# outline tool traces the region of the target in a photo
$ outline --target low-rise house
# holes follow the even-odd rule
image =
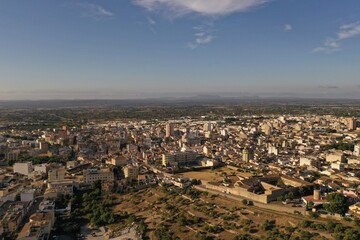
[[[83,171],[84,181],[84,183],[90,184],[94,182],[99,180],[102,181],[114,181],[114,174],[112,170],[108,168],[103,168],[105,169],[88,169]]]
[[[354,204],[350,206],[349,207],[349,212],[357,217],[360,217],[360,202],[358,202]]]
[[[27,223],[25,225],[22,229],[18,235],[17,240],[45,240],[49,238],[51,230],[54,224],[55,219],[53,213],[36,213],[30,216],[30,221]]]
[[[4,203],[0,203],[0,226],[2,226],[2,229],[3,233],[7,235],[13,233],[17,231],[19,226],[25,215],[28,211],[29,207],[29,202],[2,202]]]

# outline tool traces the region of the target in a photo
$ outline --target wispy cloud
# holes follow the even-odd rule
[[[313,49],[312,52],[317,53],[321,52],[326,53],[332,53],[340,50],[340,46],[339,41],[340,40],[336,39],[329,38],[325,40],[323,46],[319,47]]]
[[[110,17],[114,16],[114,13],[113,13],[101,6],[96,4],[88,3],[79,3],[78,6],[81,7],[82,11],[82,16],[87,17],[95,18],[106,17]]]
[[[327,85],[322,85],[320,86],[319,87],[319,88],[328,89],[339,89],[339,86]]]
[[[211,16],[215,16],[228,15],[237,12],[244,12],[270,1],[271,0],[132,0],[135,4],[145,8],[150,11],[158,11],[166,13],[169,17],[174,18],[185,15],[191,13],[195,13],[203,15]]]
[[[154,34],[156,34],[155,26],[157,22],[151,17],[149,16],[147,16],[146,19],[149,26],[150,31]]]
[[[150,12],[163,15],[172,20],[188,14],[196,14],[207,17],[211,17],[211,21],[219,17],[241,12],[245,12],[274,0],[131,0],[134,4],[144,8]],[[187,43],[186,47],[190,49],[195,49],[201,46],[211,43],[216,37],[212,34],[212,26],[202,26],[193,28],[197,32],[195,32],[193,41]],[[152,25],[156,23],[148,19],[149,24]]]
[[[155,25],[156,23],[156,22],[153,18],[149,17],[147,17],[147,20],[150,25]]]
[[[285,24],[284,27],[284,31],[287,32],[294,30],[293,29],[292,25],[288,24]]]
[[[340,48],[336,48],[322,47],[318,47],[316,48],[315,48],[311,51],[314,53],[332,53],[340,50]]]
[[[349,39],[360,35],[360,21],[359,21],[357,22],[356,22],[340,26],[340,28],[337,34],[336,33],[337,37],[335,38],[328,38],[324,41],[323,46],[318,47],[311,50],[315,53],[319,52],[330,53],[340,50],[341,46],[341,42],[347,39]]]
[[[360,35],[360,21],[349,24],[345,25],[344,25],[340,27],[340,30],[337,35],[339,40],[342,40],[354,37]]]
[[[211,24],[206,24],[198,26],[197,26],[192,29],[195,30],[194,37],[195,39],[191,42],[186,45],[187,48],[191,49],[195,49],[202,45],[205,45],[210,43],[214,40],[215,36],[213,34],[214,30],[213,29],[213,25]]]

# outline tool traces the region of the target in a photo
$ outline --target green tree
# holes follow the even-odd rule
[[[265,231],[270,231],[276,227],[276,223],[275,220],[265,220],[265,222],[261,225],[261,229]]]
[[[313,239],[313,234],[311,232],[307,231],[301,231],[300,234],[300,239],[304,240],[308,240]]]
[[[313,212],[312,210],[309,214],[310,217],[315,219],[319,217],[319,213],[317,212]]]
[[[313,222],[311,221],[305,220],[301,222],[301,226],[302,228],[306,228],[310,227]]]
[[[354,221],[354,225],[358,227],[360,227],[360,219],[359,218],[355,218]]]
[[[334,193],[327,195],[326,200],[329,202],[323,206],[328,211],[332,213],[344,214],[346,213],[348,208],[346,203],[346,199],[342,194],[338,193]]]
[[[101,182],[102,181],[98,180],[92,183],[92,189],[99,189],[101,192],[101,186],[102,188],[101,183]]]
[[[196,234],[197,239],[202,240],[214,240],[214,237],[206,235],[206,233],[200,232]]]
[[[293,200],[294,198],[294,193],[292,192],[290,192],[285,195],[286,199],[288,199]]]
[[[179,214],[177,218],[178,219],[176,219],[179,224],[179,225],[183,226],[187,225],[187,221],[186,217],[182,214]]]
[[[360,235],[359,231],[352,229],[348,229],[345,231],[345,235],[343,239],[344,240],[358,240],[360,239]]]
[[[326,229],[329,233],[333,233],[336,226],[336,224],[332,221],[328,221],[326,225]]]
[[[334,229],[334,232],[337,233],[343,233],[346,229],[346,227],[341,224],[337,224]]]
[[[314,202],[312,201],[310,201],[307,206],[307,208],[311,210],[314,206]]]
[[[253,240],[257,238],[253,238],[250,234],[241,234],[236,236],[235,235],[234,240]]]
[[[177,240],[179,239],[174,233],[170,231],[168,227],[162,224],[160,226],[156,228],[154,234],[156,239],[161,240]]]

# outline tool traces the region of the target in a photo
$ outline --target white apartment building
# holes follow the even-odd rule
[[[163,166],[171,166],[186,165],[195,161],[197,156],[196,152],[192,151],[178,151],[176,152],[163,154],[162,158],[162,162]]]
[[[354,150],[353,154],[356,156],[360,156],[360,144],[358,144],[354,146]]]
[[[19,173],[27,176],[31,174],[32,173],[34,169],[33,170],[33,166],[31,162],[26,162],[24,163],[15,163],[13,167],[13,168],[14,173]]]

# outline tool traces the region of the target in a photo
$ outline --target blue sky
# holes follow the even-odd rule
[[[0,99],[44,99],[123,98],[185,96],[207,93],[231,96],[256,95],[260,96],[341,97],[360,98],[360,1],[356,0],[151,0],[35,0],[0,1]]]

